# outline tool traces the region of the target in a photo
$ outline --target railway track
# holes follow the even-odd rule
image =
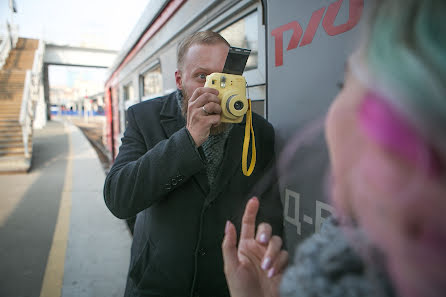
[[[91,144],[95,150],[101,163],[104,170],[105,174],[107,174],[112,164],[108,151],[105,147],[103,143],[103,128],[104,122],[98,120],[86,122],[81,119],[71,119],[71,122],[79,128],[83,133]]]

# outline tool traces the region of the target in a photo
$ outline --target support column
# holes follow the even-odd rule
[[[47,110],[47,120],[51,120],[51,112],[50,95],[49,84],[48,69],[48,65],[50,64],[44,63],[43,68],[42,78],[43,82],[44,90],[44,99],[46,104]]]

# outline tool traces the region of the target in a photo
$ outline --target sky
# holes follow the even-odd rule
[[[10,0],[0,0],[0,19],[2,28],[7,20],[19,25],[19,33],[20,37],[43,38],[48,42],[62,45],[85,46],[91,46],[116,50],[120,50],[150,0],[122,0],[118,1],[102,0],[14,0],[17,8],[17,13],[11,14],[8,4]]]
[[[9,0],[0,0],[0,30],[4,30],[7,21],[19,26],[19,37],[43,39],[48,43],[62,45],[81,46],[115,50],[119,51],[123,46],[150,0],[122,0],[118,1],[102,0],[15,0],[17,12],[13,14],[9,8]],[[84,76],[91,79],[104,79],[106,71],[102,69],[98,69],[58,66],[49,66],[50,84],[71,84],[74,77]]]

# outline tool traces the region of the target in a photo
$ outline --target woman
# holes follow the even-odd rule
[[[299,246],[293,265],[283,274],[287,261],[287,253],[281,250],[281,238],[271,236],[271,228],[264,223],[259,226],[256,235],[254,229],[258,200],[254,198],[249,201],[245,210],[240,241],[237,249],[235,228],[229,221],[226,225],[223,251],[225,262],[225,274],[233,297],[250,296],[280,296],[297,296],[376,296],[431,297],[446,296],[446,68],[446,27],[444,23],[446,0],[382,0],[377,2],[370,21],[366,40],[349,59],[344,87],[330,108],[326,122],[326,134],[334,180],[332,199],[337,212],[336,217],[329,220],[320,234],[316,234]]]

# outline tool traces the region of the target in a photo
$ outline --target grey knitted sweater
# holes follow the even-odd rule
[[[373,296],[388,297],[395,296],[383,267],[383,257],[379,255],[375,249],[371,248],[360,229],[351,227],[346,231],[342,229],[334,218],[329,218],[324,223],[320,233],[315,234],[301,244],[296,250],[294,264],[289,267],[283,277],[280,289],[280,297],[369,297]],[[352,241],[358,246],[352,246]],[[362,259],[368,259],[367,263]]]
[[[230,131],[233,125],[230,125],[227,130],[219,134],[214,135],[210,135],[206,141],[202,145],[203,149],[206,159],[207,164],[206,168],[209,184],[211,189],[213,189],[215,179],[220,168],[223,158],[226,141],[228,137]]]

